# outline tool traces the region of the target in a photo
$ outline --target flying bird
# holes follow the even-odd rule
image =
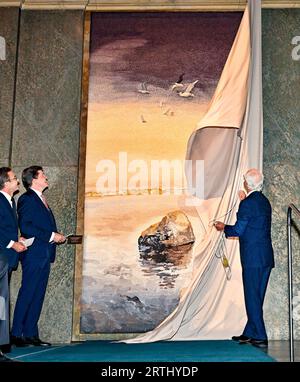
[[[179,91],[179,96],[186,98],[190,97],[194,97],[194,94],[192,93],[191,92],[199,80],[197,80],[189,84],[188,84],[187,88],[184,91],[180,92]]]
[[[165,101],[163,100],[161,100],[159,104],[159,105],[161,108],[165,105]]]
[[[185,73],[183,73],[178,77],[180,78],[176,81],[177,82],[173,84],[171,88],[171,91],[175,91],[174,90],[178,92],[183,89],[184,85],[182,84],[183,78],[183,77]]]
[[[174,110],[173,112],[170,108],[166,110],[163,114],[167,116],[174,116]]]
[[[150,93],[147,89],[146,82],[145,82],[141,84],[141,88],[139,89],[138,90],[139,93],[146,94],[150,94]]]

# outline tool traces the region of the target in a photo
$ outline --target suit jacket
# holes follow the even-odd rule
[[[267,198],[260,192],[253,192],[245,199],[241,201],[237,215],[237,220],[234,226],[226,225],[224,229],[226,237],[239,237],[240,247],[241,265],[245,268],[274,267],[274,257],[271,238],[271,219],[272,211],[271,206]]]
[[[18,224],[15,205],[13,201],[13,209],[5,196],[0,192],[0,256],[2,260],[6,260],[10,268],[17,268],[19,259],[19,254],[15,250],[6,248],[11,240],[18,241]]]
[[[18,201],[18,214],[20,231],[22,236],[26,238],[36,237],[33,244],[25,251],[21,254],[21,260],[24,261],[24,260],[36,263],[42,266],[48,262],[46,261],[54,262],[56,253],[56,243],[49,243],[52,233],[57,231],[55,219],[51,210],[46,208],[46,207],[38,195],[33,190],[29,189],[25,193],[21,195]]]

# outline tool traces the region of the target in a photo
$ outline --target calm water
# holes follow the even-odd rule
[[[187,214],[192,224],[194,232],[197,238],[197,219],[192,209],[188,209],[183,206],[183,197],[171,195],[169,196],[161,195],[118,196],[98,198],[87,198],[85,203],[85,229],[81,328],[81,332],[89,333],[110,332],[140,332],[152,329],[174,310],[178,302],[180,290],[189,280],[192,269],[192,250],[182,255],[179,262],[156,262],[140,258],[137,242],[140,233],[152,224],[158,222],[170,211],[181,209]]]

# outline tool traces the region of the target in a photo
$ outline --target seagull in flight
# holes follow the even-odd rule
[[[184,91],[180,92],[179,91],[179,96],[186,98],[190,97],[194,97],[194,94],[192,93],[191,92],[199,80],[197,80],[189,84],[188,84],[187,88]]]
[[[165,101],[163,100],[161,100],[159,105],[161,108],[165,105]]]
[[[185,73],[182,73],[179,77],[179,78],[176,82],[176,83],[172,85],[171,90],[171,91],[175,91],[178,92],[183,89],[184,85],[182,84],[183,78],[183,77]]]
[[[145,82],[141,84],[141,88],[139,89],[138,90],[139,93],[146,94],[150,94],[150,93],[147,89],[146,82]]]
[[[169,108],[163,113],[163,114],[167,116],[174,116],[174,111]]]

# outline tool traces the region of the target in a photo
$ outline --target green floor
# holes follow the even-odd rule
[[[116,343],[109,341],[89,341],[64,345],[59,345],[48,348],[37,347],[19,348],[14,348],[9,357],[25,362],[277,362],[261,350],[256,348],[249,344],[241,345],[232,341],[215,341],[202,341],[160,342],[144,344],[130,344]]]

